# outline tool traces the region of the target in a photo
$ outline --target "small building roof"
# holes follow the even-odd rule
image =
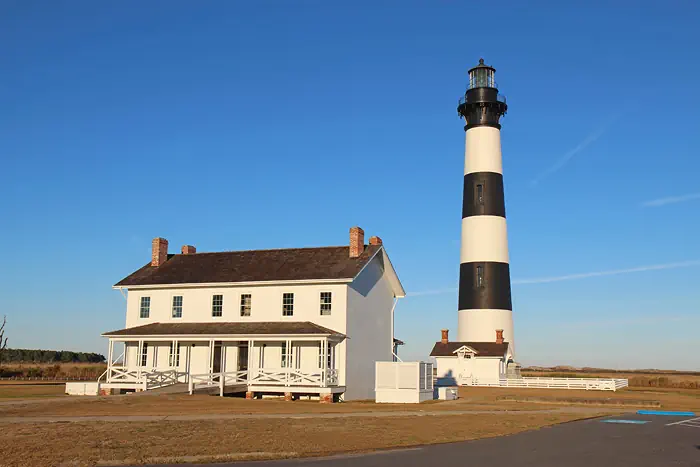
[[[156,336],[199,335],[309,335],[330,336],[344,338],[343,334],[308,321],[306,322],[235,322],[177,323],[153,323],[104,333],[103,336],[111,337],[120,336]]]
[[[509,346],[508,342],[499,343],[493,342],[450,342],[444,343],[440,342],[436,342],[430,354],[431,357],[455,356],[455,351],[464,346],[474,349],[477,357],[504,357],[508,351]]]
[[[349,246],[238,251],[207,253],[169,254],[167,261],[158,267],[152,266],[150,262],[118,282],[115,287],[179,284],[196,284],[283,281],[353,279],[383,246],[370,244],[365,246],[364,251],[356,258],[350,258]]]

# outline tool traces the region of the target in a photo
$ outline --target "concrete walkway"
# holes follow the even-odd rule
[[[557,409],[509,411],[505,410],[447,410],[437,411],[415,410],[333,413],[314,413],[230,414],[149,415],[56,416],[0,417],[0,424],[78,422],[148,422],[171,421],[207,421],[253,419],[315,419],[358,418],[408,417],[417,416],[442,416],[496,414],[526,415],[533,414],[554,414],[571,413],[580,414],[621,413],[630,409],[616,408],[588,407],[564,407]]]

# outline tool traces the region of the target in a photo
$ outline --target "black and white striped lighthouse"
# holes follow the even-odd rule
[[[497,330],[503,330],[503,339],[511,344],[511,350],[514,351],[514,342],[509,261],[505,208],[499,119],[508,111],[505,98],[499,94],[495,78],[495,69],[487,65],[480,59],[479,64],[469,71],[469,85],[464,97],[459,102],[458,113],[465,121],[466,137],[459,292],[458,340],[464,342],[494,342]]]

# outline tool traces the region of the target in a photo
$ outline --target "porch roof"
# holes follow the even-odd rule
[[[436,342],[430,354],[431,357],[455,356],[454,352],[458,349],[464,346],[470,347],[476,351],[476,357],[489,357],[496,356],[503,357],[508,351],[508,342],[499,343],[491,342],[455,342],[451,341],[446,343]]]
[[[216,322],[198,323],[155,323],[103,333],[102,335],[107,337],[126,336],[150,336],[211,335],[306,335],[331,336],[344,339],[346,335],[307,321],[305,322],[228,322],[220,323]]]

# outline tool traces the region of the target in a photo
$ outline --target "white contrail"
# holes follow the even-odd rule
[[[514,285],[547,283],[588,278],[595,277],[617,275],[648,271],[673,269],[696,266],[700,266],[700,260],[688,260],[690,261],[652,265],[643,266],[632,268],[592,272],[540,278],[522,279],[518,279],[511,281]],[[447,288],[437,289],[408,293],[408,296],[439,295],[440,294],[453,293],[459,289],[455,287],[453,288]]]
[[[543,179],[555,172],[559,170],[569,162],[574,156],[599,139],[612,125],[619,117],[619,115],[615,115],[609,119],[600,127],[595,131],[589,135],[575,147],[567,152],[567,153],[552,166],[530,181],[533,186],[538,184]]]
[[[690,260],[692,261],[643,266],[633,268],[614,270],[601,271],[568,275],[552,277],[525,279],[515,280],[511,282],[514,284],[531,284],[546,283],[595,277],[616,275],[656,270],[673,269],[700,265],[700,260]]]
[[[700,199],[700,193],[693,193],[680,196],[662,198],[653,200],[647,201],[641,204],[642,207],[657,207],[666,205],[671,204]]]

